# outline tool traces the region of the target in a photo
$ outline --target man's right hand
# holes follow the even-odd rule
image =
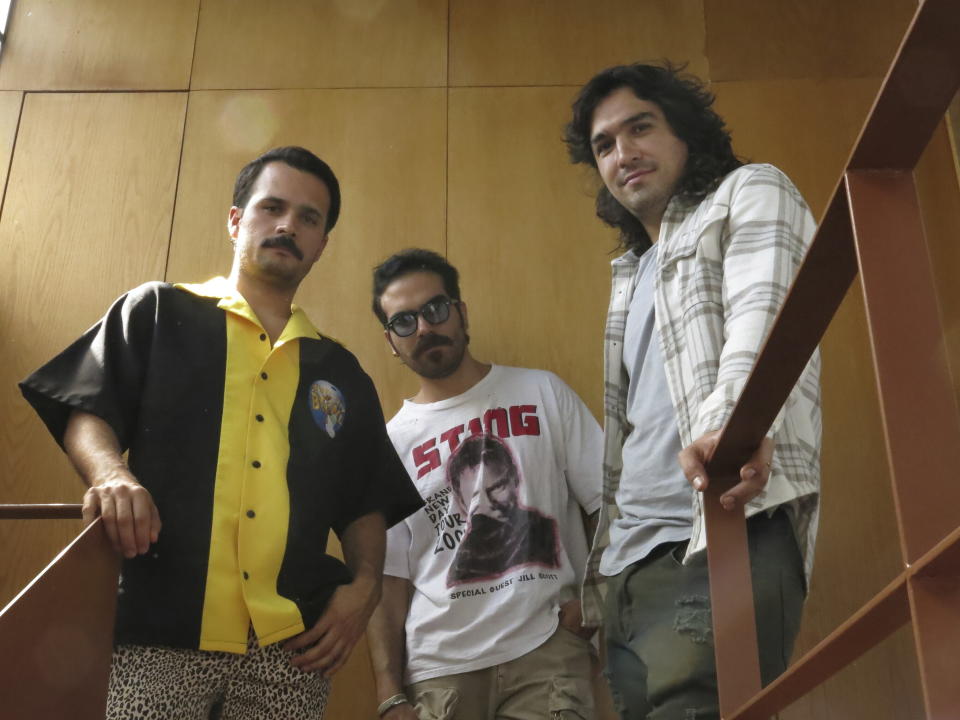
[[[104,528],[115,550],[128,559],[147,552],[151,544],[157,541],[161,527],[159,513],[150,494],[125,467],[113,468],[107,477],[90,487],[84,495],[82,511],[84,524],[89,526],[99,515],[103,520]]]

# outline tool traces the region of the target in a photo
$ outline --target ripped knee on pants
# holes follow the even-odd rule
[[[687,636],[695,643],[700,644],[711,643],[713,634],[711,620],[711,610],[708,596],[700,595],[683,596],[675,602],[677,611],[674,620],[673,629],[679,634]]]

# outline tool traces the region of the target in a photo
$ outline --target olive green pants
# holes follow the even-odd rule
[[[718,720],[719,712],[706,552],[698,555],[691,564],[681,565],[687,542],[661,544],[647,557],[609,578],[605,617],[606,647],[606,674],[618,712],[623,720]],[[766,686],[787,667],[800,621],[805,589],[802,559],[786,511],[779,510],[770,518],[764,512],[747,521],[762,681]]]

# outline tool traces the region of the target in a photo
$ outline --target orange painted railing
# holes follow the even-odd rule
[[[960,421],[948,367],[933,280],[913,176],[914,168],[960,85],[960,1],[924,0],[912,21],[820,223],[817,234],[713,456],[708,472],[722,481],[710,484],[706,500],[708,550],[721,713],[726,720],[766,719],[827,679],[906,623],[912,623],[928,720],[960,719],[960,684],[956,678],[960,639]],[[901,575],[761,692],[744,518],[722,511],[718,496],[734,483],[738,468],[764,436],[814,350],[859,270],[863,289],[892,479],[903,562]]]
[[[113,630],[120,559],[106,537],[98,520],[89,526],[68,546],[0,612],[0,720],[101,720],[105,715],[107,687],[113,641]],[[80,505],[0,505],[0,520],[80,518]]]

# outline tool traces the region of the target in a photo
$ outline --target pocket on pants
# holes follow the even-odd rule
[[[591,720],[593,715],[592,708],[592,688],[584,686],[584,682],[580,682],[568,677],[558,677],[553,679],[549,702],[549,711],[551,720]]]
[[[456,709],[459,703],[459,694],[455,688],[427,688],[417,692],[414,699],[414,707],[419,720],[452,720]]]

